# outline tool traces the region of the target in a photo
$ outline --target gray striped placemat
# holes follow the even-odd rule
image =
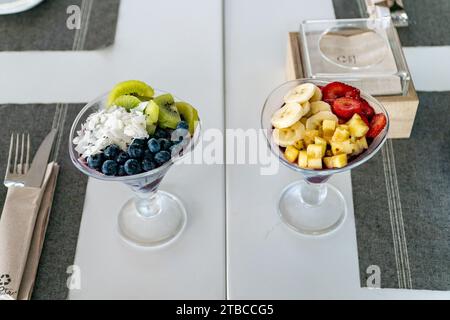
[[[4,174],[6,167],[10,137],[12,132],[29,132],[32,137],[32,144],[33,154],[52,127],[60,126],[59,134],[53,156],[61,166],[59,174],[51,213],[33,295],[33,299],[65,299],[68,292],[66,282],[69,275],[66,273],[67,267],[73,264],[83,207],[87,181],[87,177],[80,173],[73,165],[69,157],[68,149],[69,133],[71,125],[78,113],[84,105],[80,104],[33,104],[25,105],[7,104],[0,106],[0,143],[3,147],[0,153],[0,174]],[[6,188],[0,185],[0,206],[2,209],[6,193]]]
[[[440,290],[450,290],[450,124],[450,92],[419,92],[420,103],[411,139],[389,140],[376,157],[352,172],[352,181],[359,259],[361,286],[378,287],[378,279],[382,288],[394,288]]]
[[[414,46],[439,46],[450,45],[450,34],[445,26],[447,25],[450,18],[450,1],[446,0],[403,0],[404,6],[409,18],[409,27],[397,28],[403,46],[411,47]],[[357,0],[333,0],[336,18],[340,19],[349,18],[361,18],[363,15]]]
[[[120,0],[65,0],[51,1],[47,0],[28,11],[16,14],[0,16],[0,51],[23,51],[46,50],[94,50],[111,45],[114,41],[119,10]]]

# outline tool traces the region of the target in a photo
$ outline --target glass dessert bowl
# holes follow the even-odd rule
[[[266,100],[262,110],[261,122],[270,150],[287,167],[303,176],[303,180],[291,184],[284,189],[278,204],[278,212],[283,222],[289,227],[302,235],[317,236],[329,234],[339,228],[345,220],[347,207],[344,197],[339,190],[327,182],[332,175],[348,171],[366,162],[378,152],[386,140],[389,127],[389,117],[383,105],[371,96],[355,88],[342,83],[321,81],[314,79],[298,79],[282,84],[273,91]],[[366,112],[360,112],[363,101]],[[356,105],[358,111],[351,112]],[[330,124],[332,130],[327,133]],[[300,104],[300,110],[296,105]],[[348,89],[346,94],[344,89]]]
[[[188,154],[193,151],[200,139],[201,133],[201,124],[195,109],[196,120],[193,130],[186,128],[183,132],[191,131],[191,134],[179,134],[179,128],[173,129],[149,129],[153,132],[146,137],[133,138],[125,147],[120,143],[103,148],[101,153],[86,155],[94,149],[102,148],[91,143],[90,148],[85,148],[87,154],[80,154],[80,145],[82,145],[80,136],[84,134],[83,139],[87,136],[86,131],[92,128],[93,115],[104,112],[111,106],[111,93],[107,93],[89,103],[80,111],[71,128],[69,142],[69,151],[72,162],[80,171],[90,177],[104,181],[124,183],[132,189],[135,197],[127,201],[121,209],[118,216],[118,229],[121,236],[128,243],[141,247],[158,247],[166,244],[177,238],[185,228],[187,217],[186,211],[181,201],[173,195],[167,192],[159,190],[160,183],[170,168]],[[156,90],[155,96],[166,96],[167,93]],[[172,103],[183,103],[174,96]],[[164,146],[167,140],[172,140],[171,145]],[[94,163],[102,157],[101,164]],[[158,100],[152,97],[146,102]],[[129,101],[121,99],[126,105]],[[119,151],[111,150],[112,146]],[[107,124],[113,120],[106,120]],[[149,128],[147,118],[147,131]],[[122,145],[122,151],[118,146]]]

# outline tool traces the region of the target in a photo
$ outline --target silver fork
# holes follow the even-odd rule
[[[13,133],[11,136],[10,146],[8,158],[8,162],[5,176],[4,185],[7,187],[15,186],[16,187],[23,187],[25,182],[25,176],[29,169],[30,145],[30,135],[23,133],[21,134],[17,133]]]

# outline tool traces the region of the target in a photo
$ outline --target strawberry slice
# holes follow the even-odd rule
[[[378,136],[382,131],[385,127],[387,123],[387,120],[385,115],[381,113],[374,115],[370,123],[370,128],[366,135],[366,136],[370,138],[374,138]]]
[[[334,101],[332,106],[332,110],[337,116],[346,120],[350,119],[355,113],[361,114],[360,113],[362,112],[360,99],[351,98],[343,97],[335,100]]]
[[[367,119],[371,120],[374,115],[375,115],[375,111],[365,99],[361,98],[360,97],[362,113],[361,114],[365,116]]]
[[[353,95],[355,94],[354,90],[357,89],[353,87],[343,83],[339,82],[333,82],[328,84],[322,88],[323,98],[324,101],[330,104],[331,104],[335,101],[334,100],[338,98],[345,97],[347,93]]]
[[[366,116],[364,114],[360,113],[359,115],[362,120],[366,123],[366,125],[370,127],[370,123]]]
[[[355,98],[356,99],[360,99],[360,90],[356,88],[353,88],[352,90],[345,93],[345,97]]]

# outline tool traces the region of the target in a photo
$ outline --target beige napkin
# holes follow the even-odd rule
[[[31,297],[43,242],[54,193],[59,167],[56,163],[50,163],[47,168],[46,174],[42,188],[34,188],[26,187],[22,188],[14,187],[9,188],[0,221],[0,298],[27,299]]]

